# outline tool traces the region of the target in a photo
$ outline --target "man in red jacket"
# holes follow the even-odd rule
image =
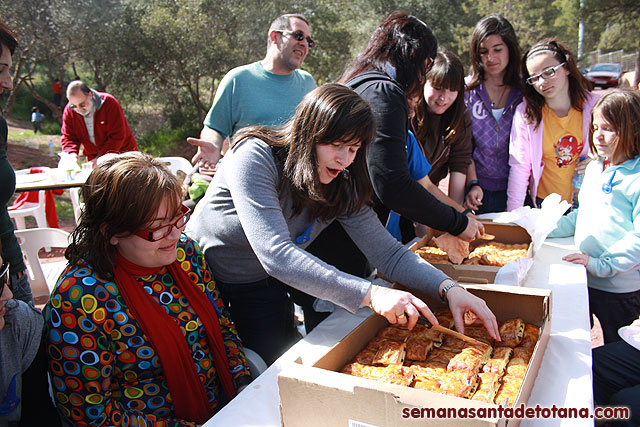
[[[108,153],[120,153],[138,150],[136,142],[119,103],[112,95],[95,91],[79,80],[75,80],[68,85],[66,94],[69,101],[63,112],[62,135],[61,142],[62,151],[78,155],[81,144],[88,161],[93,161],[97,158]]]

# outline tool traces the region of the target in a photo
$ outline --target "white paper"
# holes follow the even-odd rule
[[[531,235],[534,254],[539,251],[546,238],[556,227],[559,220],[569,208],[570,204],[566,201],[561,199],[560,195],[553,193],[544,199],[540,208],[533,209],[527,206],[521,207],[509,212],[496,213],[480,215],[479,218],[484,219],[490,219],[498,223],[514,223],[521,226]]]

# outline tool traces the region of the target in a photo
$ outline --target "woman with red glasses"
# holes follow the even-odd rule
[[[509,150],[509,174],[507,188],[507,210],[511,211],[526,204],[537,208],[544,198],[553,193],[559,194],[564,200],[571,201],[574,173],[583,173],[588,162],[589,136],[591,121],[591,110],[600,96],[589,91],[589,83],[579,70],[574,56],[564,44],[549,37],[539,42],[526,52],[523,58],[523,74],[526,84],[523,94],[524,100],[516,109],[511,130]]]
[[[211,274],[197,244],[182,233],[190,213],[182,205],[183,191],[176,177],[160,162],[145,154],[128,153],[103,161],[91,174],[82,190],[86,207],[65,254],[70,263],[59,279],[44,313],[48,331],[48,353],[53,392],[60,413],[65,420],[75,425],[149,425],[162,422],[172,425],[192,425],[204,423],[250,381],[242,345],[221,301]]]

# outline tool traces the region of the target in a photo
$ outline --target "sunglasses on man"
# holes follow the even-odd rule
[[[9,282],[10,276],[9,270],[10,268],[10,264],[8,263],[4,263],[6,264],[2,264],[2,266],[0,270],[0,297],[4,291],[5,286],[7,286]]]
[[[567,62],[563,62],[556,66],[547,68],[540,73],[532,76],[526,79],[527,84],[533,85],[541,78],[545,80],[554,76],[557,70],[564,66]]]
[[[300,41],[301,41],[305,40],[305,36],[303,32],[304,31],[298,30],[294,31],[288,30],[276,30],[276,32],[292,36],[295,40]],[[309,48],[313,48],[316,44],[314,40],[311,39],[311,37],[306,37],[306,40]]]

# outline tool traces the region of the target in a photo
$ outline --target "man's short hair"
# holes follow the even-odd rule
[[[269,32],[276,30],[290,30],[291,26],[290,19],[292,18],[296,18],[300,19],[310,26],[309,22],[304,15],[300,14],[285,14],[280,16],[273,21],[270,26]]]
[[[83,82],[80,80],[75,80],[71,82],[70,82],[67,87],[66,94],[67,98],[71,95],[78,90],[81,90],[85,95],[89,95],[91,92],[91,90],[88,85]]]

